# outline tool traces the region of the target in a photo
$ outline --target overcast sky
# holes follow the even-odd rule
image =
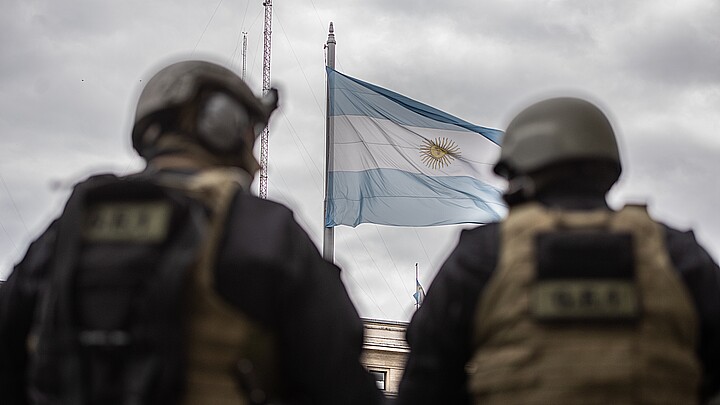
[[[624,161],[624,173],[609,197],[614,208],[626,202],[646,202],[654,217],[683,230],[693,228],[697,237],[716,260],[720,257],[719,186],[720,158],[720,2],[713,0],[643,1],[486,0],[481,2],[412,0],[275,0],[273,7],[272,83],[281,89],[281,106],[270,125],[268,198],[287,204],[319,247],[322,233],[325,100],[324,46],[329,22],[335,22],[338,71],[390,89],[479,125],[503,129],[521,105],[541,94],[563,92],[588,95],[607,111],[617,131]],[[262,0],[134,0],[116,1],[74,0],[5,0],[0,18],[0,277],[4,279],[29,245],[60,212],[72,185],[91,174],[106,171],[124,174],[143,168],[129,141],[133,107],[141,87],[162,61],[180,56],[209,58],[241,72],[241,32],[248,32],[247,74],[250,85],[259,93],[262,80]],[[362,317],[407,321],[414,311],[415,263],[419,263],[421,283],[427,288],[457,240],[461,227],[399,228],[362,225],[356,228],[341,227],[336,229],[336,257],[346,285]]]

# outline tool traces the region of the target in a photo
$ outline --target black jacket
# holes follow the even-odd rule
[[[499,224],[495,223],[464,231],[457,246],[441,268],[428,291],[424,303],[413,317],[407,331],[407,338],[411,351],[399,390],[397,405],[444,404],[470,404],[465,367],[473,354],[471,342],[476,307],[484,288],[492,276],[497,265],[499,249]],[[696,241],[692,232],[681,232],[665,226],[665,240],[673,264],[692,296],[700,321],[698,355],[703,367],[702,397],[706,399],[720,391],[720,271],[709,255]],[[543,204],[570,209],[592,209],[606,206],[603,198],[572,195],[554,195],[540,200]]]
[[[283,390],[294,403],[323,404],[377,404],[384,398],[359,361],[363,340],[363,325],[340,279],[340,270],[323,259],[310,239],[293,218],[293,213],[282,205],[254,197],[241,190],[234,198],[218,256],[215,275],[216,291],[238,309],[274,333],[279,342]],[[49,276],[49,264],[56,252],[57,226],[56,221],[29,248],[25,256],[0,290],[0,402],[4,404],[21,404],[27,402],[24,397],[26,364],[25,341],[40,294]]]

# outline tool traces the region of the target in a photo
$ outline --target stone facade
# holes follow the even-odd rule
[[[365,366],[376,378],[379,387],[389,397],[394,397],[397,393],[399,384],[404,368],[409,349],[405,339],[405,334],[408,323],[387,321],[363,319],[365,334],[362,361]]]

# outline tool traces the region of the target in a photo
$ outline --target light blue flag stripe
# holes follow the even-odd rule
[[[357,226],[361,223],[371,223],[398,226],[432,226],[465,223],[486,223],[500,221],[503,208],[501,191],[474,178],[463,176],[447,176],[433,177],[390,169],[376,169],[357,172],[330,172],[330,181],[333,185],[332,195],[328,202],[326,227],[341,225]]]
[[[326,66],[331,97],[329,116],[348,115],[362,115],[377,118],[384,118],[402,125],[427,128],[450,129],[464,128],[482,135],[499,145],[503,135],[502,131],[496,129],[478,126],[453,116],[433,107],[426,105],[394,92],[377,86],[345,75]]]

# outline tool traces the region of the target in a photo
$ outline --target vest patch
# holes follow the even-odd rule
[[[638,298],[634,282],[609,280],[564,280],[560,281],[548,281],[540,282],[533,288],[531,302],[531,309],[536,318],[542,320],[587,320],[598,319],[611,320],[634,319],[639,315]]]
[[[151,201],[149,202],[137,202],[101,203],[90,208],[83,225],[83,235],[85,240],[93,242],[120,242],[153,243],[162,242],[167,236],[172,210],[169,203],[162,201]]]

